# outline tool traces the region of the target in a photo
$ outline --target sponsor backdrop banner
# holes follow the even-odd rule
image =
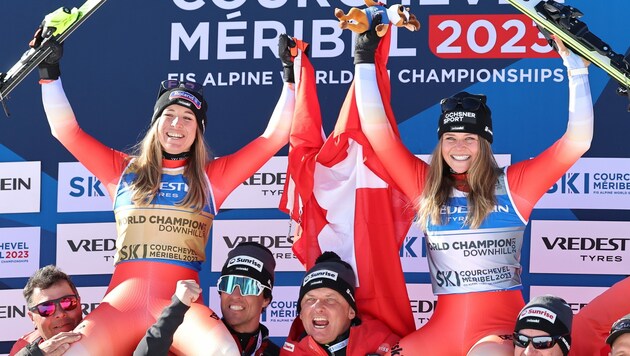
[[[282,86],[282,66],[276,55],[278,34],[285,32],[309,42],[326,134],[331,132],[353,76],[353,33],[339,28],[333,9],[364,5],[362,0],[233,0],[180,0],[107,2],[65,42],[61,67],[65,91],[82,129],[109,147],[129,152],[148,128],[160,81],[171,78],[202,83],[209,106],[206,139],[216,157],[230,154],[263,133]],[[411,151],[425,159],[434,150],[440,99],[460,91],[486,94],[493,116],[495,139],[492,147],[501,165],[533,158],[554,143],[566,130],[568,105],[567,74],[559,58],[540,35],[533,22],[503,0],[389,0],[409,7],[423,25],[419,32],[393,29],[388,67],[392,85],[392,105],[404,143]],[[19,291],[37,267],[58,263],[81,287],[104,288],[110,283],[115,232],[111,201],[104,186],[53,137],[41,105],[41,90],[34,71],[11,94],[6,103],[12,117],[0,119],[0,294],[4,309],[0,309],[0,354],[7,352],[16,338],[32,329],[30,323],[13,321],[23,303]],[[539,291],[529,286],[570,286],[577,291],[601,291],[627,274],[630,209],[630,151],[625,144],[630,127],[627,98],[615,95],[616,84],[602,70],[590,65],[590,79],[595,111],[595,134],[590,150],[544,197],[533,212],[531,227],[526,230],[522,256],[525,299]],[[259,241],[270,248],[278,261],[274,303],[263,317],[277,341],[282,342],[294,309],[292,303],[304,271],[290,250],[295,228],[290,230],[288,217],[276,208],[284,184],[287,147],[233,192],[217,215],[200,278],[204,290],[212,290],[228,251],[239,241]],[[43,16],[61,6],[79,7],[83,0],[0,2],[0,21],[12,31],[0,37],[0,72],[6,72],[21,56]],[[400,251],[418,328],[430,317],[435,303],[429,285],[423,233],[413,226]],[[561,0],[580,9],[591,31],[608,43],[617,53],[627,54],[630,42],[618,25],[626,23],[630,2],[623,0],[598,1]],[[204,301],[209,304],[217,294],[210,292]]]
[[[570,305],[573,312],[575,314],[597,296],[607,289],[603,287],[576,287],[554,286],[530,286],[530,295],[535,296],[550,294],[558,296],[562,298]]]
[[[407,284],[407,290],[409,297],[412,311],[414,316],[416,328],[419,328],[426,324],[432,315],[437,303],[437,297],[433,294],[431,284]]]
[[[113,273],[113,261],[115,252],[116,234],[116,230],[114,221],[109,223],[75,224],[59,224],[57,227],[57,265],[65,272],[69,274],[89,275],[94,274],[109,274]]]
[[[4,214],[9,213],[36,213],[40,211],[41,172],[40,173],[41,166],[40,162],[4,162],[0,164],[0,213]]]
[[[284,220],[215,220],[212,231],[212,242],[213,252],[211,264],[211,271],[216,272],[220,272],[230,250],[242,242],[256,242],[268,247],[276,259],[276,272],[287,271],[298,271],[303,270],[302,266],[293,253],[292,250],[293,235],[287,235],[289,232],[289,222],[288,218]]]
[[[57,208],[58,212],[73,212],[96,211],[111,211],[113,207],[112,201],[106,189],[96,177],[92,174],[79,162],[60,162],[58,170],[58,179]]]
[[[28,277],[39,268],[40,246],[40,228],[36,226],[31,227],[0,228],[0,278],[21,277]]]
[[[578,221],[532,220],[531,225],[531,255],[530,272],[537,273],[597,274],[609,274],[628,275],[630,263],[630,222],[610,221]]]
[[[614,158],[582,158],[552,187],[536,206],[542,208],[565,209],[630,209],[630,159]],[[626,152],[630,155],[630,151]]]

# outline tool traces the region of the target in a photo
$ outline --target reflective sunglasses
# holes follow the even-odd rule
[[[516,347],[527,348],[531,341],[532,346],[536,349],[548,349],[553,347],[561,339],[566,335],[558,336],[539,336],[531,337],[514,332],[513,335],[513,343]]]
[[[199,83],[183,81],[175,80],[165,80],[161,82],[159,91],[158,98],[165,92],[171,89],[177,88],[181,88],[189,90],[197,93],[203,96],[203,86]]]
[[[481,99],[473,97],[469,97],[459,98],[451,97],[443,99],[440,103],[441,105],[442,112],[450,111],[455,110],[460,105],[463,110],[471,111],[475,111],[479,109],[482,103],[483,103]]]
[[[239,287],[240,293],[243,296],[259,296],[262,292],[264,288],[271,289],[257,280],[250,277],[241,276],[233,275],[226,275],[220,277],[217,283],[217,287],[219,291],[225,293],[232,294],[237,286]]]
[[[70,311],[75,309],[78,305],[78,297],[75,295],[67,295],[57,299],[46,301],[29,308],[30,311],[38,314],[43,317],[47,317],[53,315],[56,311],[56,307],[59,306],[62,310],[66,311]]]

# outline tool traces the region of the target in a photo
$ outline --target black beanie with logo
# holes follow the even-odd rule
[[[438,140],[445,132],[459,132],[476,134],[485,139],[491,144],[493,141],[493,135],[491,111],[486,104],[487,97],[482,94],[471,94],[467,92],[460,92],[451,97],[442,99],[441,104],[441,113],[438,123]]]
[[[572,326],[573,313],[570,307],[564,299],[550,295],[534,297],[520,312],[516,324],[514,331],[518,332],[523,329],[533,329],[543,331],[547,333],[551,336],[564,336],[557,344],[566,356],[569,351],[571,343],[571,338],[570,334]]]
[[[306,293],[312,290],[320,288],[329,288],[339,293],[349,304],[353,308],[355,312],[358,312],[355,299],[355,293],[356,277],[351,265],[345,262],[334,252],[328,251],[318,257],[313,267],[306,273],[299,291],[299,297],[297,303],[297,309],[298,315],[301,311],[301,302]]]
[[[272,253],[267,247],[255,242],[242,242],[228,253],[228,257],[221,271],[221,276],[230,275],[234,275],[250,277],[258,281],[271,290],[274,284],[274,275],[276,263]]]
[[[200,127],[202,132],[205,132],[207,116],[208,105],[202,94],[201,94],[187,88],[179,87],[170,89],[161,94],[154,105],[154,111],[151,124],[152,125],[156,122],[166,107],[175,104],[188,108],[193,112],[196,118],[198,126]]]

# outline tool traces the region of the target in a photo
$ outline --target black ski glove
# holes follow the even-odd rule
[[[289,36],[286,34],[282,34],[279,36],[278,47],[278,54],[283,65],[283,78],[285,82],[290,83],[295,83],[293,67],[294,69],[294,58],[297,54],[296,45],[295,41]]]
[[[36,31],[34,37],[29,44],[30,47],[36,49],[40,49],[50,48],[51,52],[38,66],[40,80],[54,80],[58,79],[61,73],[60,70],[59,62],[63,55],[63,44],[58,42],[53,38],[51,37],[54,28],[48,28],[45,34],[43,22]],[[43,41],[49,37],[50,37],[45,43]],[[40,47],[44,46],[44,48]]]
[[[356,36],[354,54],[354,64],[367,63],[374,63],[375,52],[380,42],[381,38],[377,34],[375,28],[382,22],[382,18],[381,14],[376,14],[373,19],[370,29]]]

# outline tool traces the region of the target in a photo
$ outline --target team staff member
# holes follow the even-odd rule
[[[593,111],[586,64],[562,46],[561,54],[569,74],[569,120],[566,132],[556,143],[535,158],[514,164],[503,169],[498,167],[490,146],[494,137],[491,112],[485,96],[461,92],[442,101],[437,133],[438,141],[430,165],[414,156],[394,133],[381,98],[378,81],[389,80],[386,76],[376,76],[385,73],[385,64],[375,60],[374,52],[379,38],[371,31],[357,37],[355,57],[355,82],[358,107],[362,128],[377,156],[397,185],[411,201],[418,202],[418,220],[427,237],[428,258],[433,290],[438,296],[437,307],[430,321],[420,329],[401,339],[397,355],[487,355],[490,349],[496,355],[512,355],[513,347],[510,338],[516,317],[525,304],[521,293],[520,260],[523,234],[533,207],[540,198],[590,147],[593,131]],[[451,246],[494,246],[494,253],[475,256],[464,256],[462,250]],[[473,275],[465,280],[457,277],[469,271]]]
[[[229,193],[257,170],[287,143],[294,103],[294,90],[288,83],[283,86],[282,93],[265,132],[234,154],[213,159],[208,151],[203,134],[208,127],[206,102],[199,84],[190,82],[162,81],[147,132],[133,153],[129,154],[109,148],[85,132],[79,127],[60,80],[58,61],[61,52],[57,49],[40,67],[43,104],[53,135],[93,174],[102,182],[113,199],[117,231],[115,267],[108,291],[101,304],[75,329],[82,334],[81,340],[73,344],[68,352],[75,355],[130,355],[146,331],[169,303],[178,280],[199,280],[198,273],[205,258],[205,249],[213,219]],[[238,349],[231,335],[219,319],[208,318],[214,312],[199,302],[192,304],[173,342],[173,351],[184,354],[235,354]],[[136,118],[120,118],[121,129],[128,120]],[[121,92],[130,94],[122,85]]]
[[[222,320],[238,344],[240,355],[265,356],[274,356],[279,354],[279,347],[268,338],[269,331],[260,321],[261,315],[272,300],[272,291],[274,280],[275,260],[270,250],[256,242],[245,242],[238,245],[228,253],[228,257],[222,269],[221,276],[217,282],[221,303]],[[190,306],[200,296],[201,288],[194,280],[178,281],[176,292],[172,299],[172,303],[163,311],[159,319],[148,331],[134,352],[134,356],[147,355],[166,355],[176,332]]]
[[[399,338],[380,321],[373,319],[362,320],[358,315],[355,300],[355,290],[356,278],[352,267],[347,263],[341,260],[337,254],[329,251],[322,254],[311,269],[306,273],[301,286],[297,306],[297,310],[301,323],[296,320],[293,324],[289,335],[281,351],[281,355],[303,355],[314,356],[321,355],[350,356],[372,354],[385,354]]]
[[[26,356],[51,355],[63,355],[72,343],[80,340],[81,334],[72,331],[81,321],[83,317],[79,294],[71,278],[55,266],[49,265],[36,271],[29,279],[23,291],[28,309],[28,314],[33,323],[35,330],[21,338],[15,343],[9,355]]]
[[[539,356],[567,356],[571,348],[571,331],[573,319],[573,313],[569,305],[561,298],[549,295],[534,297],[523,309],[517,318],[513,336],[514,352],[514,356],[538,355]]]

